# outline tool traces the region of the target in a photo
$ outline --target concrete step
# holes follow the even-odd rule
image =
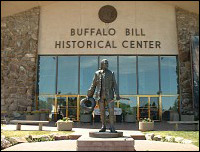
[[[143,133],[139,132],[129,135],[135,140],[146,140],[145,135]]]
[[[77,151],[135,151],[134,144],[134,139],[130,138],[123,137],[115,138],[100,138],[84,137],[80,137],[77,141]]]
[[[69,137],[70,140],[76,140],[82,136],[83,135],[70,134]]]

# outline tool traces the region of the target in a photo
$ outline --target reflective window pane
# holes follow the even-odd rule
[[[161,56],[160,59],[161,65],[160,63],[161,69],[161,86],[162,94],[170,94],[168,95],[174,94],[178,94],[178,73],[177,60],[175,56]]]
[[[119,108],[123,109],[122,110],[122,113],[125,121],[125,115],[129,114],[130,115],[134,115],[135,118],[133,119],[136,119],[137,113],[137,98],[135,97],[127,97],[131,100],[127,100],[121,99],[120,101]]]
[[[148,108],[148,97],[140,97],[139,100],[139,107],[144,108]]]
[[[134,56],[120,56],[119,59],[119,91],[121,95],[132,95],[137,93],[136,82],[136,57]]]
[[[56,57],[54,56],[41,56],[39,57],[38,68],[38,93],[41,94],[55,94],[56,90]]]
[[[150,119],[153,120],[158,120],[159,118],[159,97],[150,97]]]
[[[55,110],[55,104],[54,106],[55,101],[55,97],[45,96],[39,96],[38,99],[38,106],[39,110],[43,110],[41,109],[45,110],[43,109],[49,110],[49,118],[52,118],[52,114],[54,114]]]
[[[72,120],[76,120],[77,118],[77,97],[68,97],[68,117]]]
[[[153,107],[157,107],[158,109],[159,103],[159,97],[150,97],[150,106]]]
[[[58,120],[64,118],[62,117],[66,117],[66,107],[67,109],[66,104],[67,100],[66,102],[66,97],[57,97],[57,113],[58,111],[57,118]]]
[[[154,56],[139,56],[138,59],[138,70],[139,88],[139,94],[146,94],[144,95],[153,94],[158,94],[159,90],[159,78],[158,61],[158,57]]]
[[[168,111],[166,110],[170,111],[168,110],[177,111],[178,111],[178,96],[173,96],[175,97],[162,97],[162,111]]]
[[[66,94],[71,95],[78,94],[78,57],[76,56],[62,56],[58,57],[58,94]]]
[[[139,117],[140,119],[147,118],[148,118],[148,97],[139,97]]]
[[[170,113],[172,118],[172,113],[174,113],[174,111],[177,115],[178,111],[178,107],[179,103],[178,105],[179,99],[178,101],[178,96],[173,96],[175,97],[162,97],[162,119],[165,120],[170,120]]]
[[[96,56],[81,56],[80,59],[80,94],[82,95],[86,95],[88,90],[90,87],[95,73],[98,69],[98,57]]]
[[[131,100],[127,100],[121,99],[120,102],[120,106],[124,104],[125,104],[129,107],[137,107],[137,98],[135,97],[128,97],[129,99]],[[122,98],[124,97],[122,96],[121,96]],[[127,97],[126,97],[126,98],[127,98]]]

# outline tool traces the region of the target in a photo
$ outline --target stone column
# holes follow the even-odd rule
[[[36,64],[38,45],[39,22],[40,8],[36,7],[26,11],[7,17],[1,18],[1,73],[1,89],[2,87],[1,94],[1,109],[11,113],[14,111],[26,111],[27,106],[32,106],[33,102],[35,102],[36,66]]]
[[[193,110],[192,90],[192,80],[191,69],[190,50],[190,42],[191,36],[199,35],[199,15],[191,12],[189,12],[180,8],[176,8],[176,16],[177,26],[177,30],[179,57],[179,70],[180,78],[179,76],[180,81],[179,82],[180,86],[181,114],[188,115],[189,115],[193,114],[194,108]]]

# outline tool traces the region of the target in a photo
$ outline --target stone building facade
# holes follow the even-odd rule
[[[36,7],[29,10],[11,16],[5,17],[1,19],[1,75],[1,110],[6,111],[11,114],[15,111],[25,111],[28,106],[33,106],[36,101],[35,93],[36,94],[37,73],[38,41],[39,32],[40,14],[40,7]],[[179,76],[180,96],[180,100],[181,114],[193,114],[192,87],[191,75],[190,48],[190,40],[191,36],[199,35],[199,15],[194,13],[189,12],[180,8],[175,9],[176,12],[178,48],[179,54]]]
[[[28,106],[32,106],[35,100],[36,68],[36,64],[38,43],[39,21],[40,9],[41,8],[38,7],[25,11],[12,16],[5,17],[1,19],[1,79],[1,110],[6,111],[12,114],[13,111],[24,111]]]
[[[180,75],[179,75],[181,104],[181,113],[184,114],[194,114],[192,94],[192,79],[190,53],[190,44],[191,36],[198,36],[199,34],[199,15],[185,10],[180,8],[176,8],[177,31],[178,44],[179,56],[179,69]]]

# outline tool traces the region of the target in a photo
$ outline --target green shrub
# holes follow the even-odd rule
[[[142,119],[141,117],[140,122],[152,122],[154,121],[149,118],[146,118]]]
[[[62,117],[64,118],[57,120],[59,121],[70,122],[71,121],[70,118],[66,117]]]

